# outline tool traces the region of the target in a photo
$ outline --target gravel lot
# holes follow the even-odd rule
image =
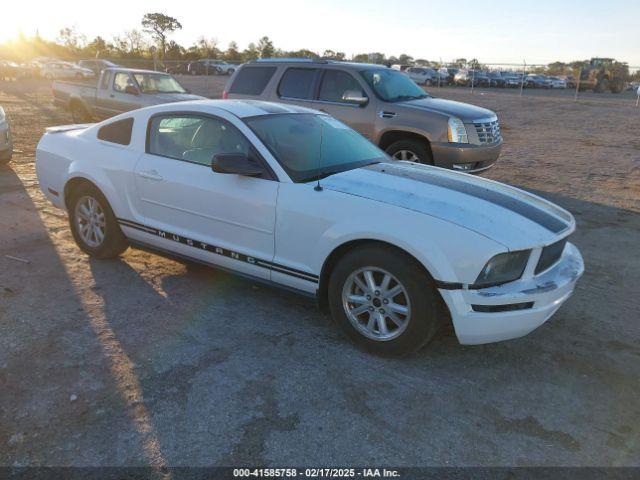
[[[587,270],[573,297],[548,323],[525,338],[491,345],[463,347],[451,335],[443,335],[418,354],[404,359],[382,359],[359,351],[341,337],[328,318],[307,300],[203,267],[177,262],[132,249],[115,261],[90,261],[73,243],[64,212],[53,209],[38,191],[33,162],[36,144],[46,126],[70,122],[70,116],[51,107],[46,84],[0,84],[0,102],[13,121],[16,155],[8,168],[0,169],[0,465],[149,465],[156,466],[265,465],[526,466],[640,466],[640,296],[640,140],[638,133],[640,113],[629,96],[583,94],[575,104],[571,92],[526,92],[522,99],[513,91],[477,91],[443,88],[435,94],[495,109],[501,118],[506,143],[501,160],[485,176],[535,191],[575,213],[579,229],[572,239],[583,252]],[[211,97],[219,96],[226,78],[185,78],[188,88]]]

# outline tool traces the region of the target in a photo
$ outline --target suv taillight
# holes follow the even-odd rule
[[[228,92],[225,90],[223,90],[222,95],[222,99],[228,99]]]

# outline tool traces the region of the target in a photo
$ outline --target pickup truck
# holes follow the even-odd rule
[[[190,94],[175,78],[168,74],[154,71],[122,68],[105,68],[101,73],[97,83],[83,82],[54,81],[52,86],[53,100],[54,104],[70,111],[75,123],[88,123],[96,119],[101,120],[130,110],[155,105],[183,101],[204,99],[204,97]]]

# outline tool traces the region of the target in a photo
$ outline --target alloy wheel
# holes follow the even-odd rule
[[[342,293],[342,302],[345,314],[351,323],[362,335],[377,341],[388,341],[396,338],[406,330],[411,318],[411,308],[410,299],[406,289],[399,280],[390,273],[377,267],[369,266],[357,270],[351,273],[345,282]]]
[[[409,150],[399,150],[393,154],[393,158],[397,160],[404,160],[408,161],[419,162],[419,157],[413,152]]]
[[[88,247],[95,248],[99,247],[104,241],[106,233],[106,219],[104,211],[97,200],[90,196],[83,196],[77,202],[75,208],[75,220],[78,233],[82,240]]]

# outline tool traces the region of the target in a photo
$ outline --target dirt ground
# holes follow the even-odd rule
[[[123,465],[180,466],[238,465],[553,466],[640,466],[640,166],[639,110],[628,97],[584,95],[573,103],[570,92],[527,92],[522,99],[513,91],[476,91],[442,88],[434,94],[491,108],[500,115],[505,139],[504,155],[485,176],[532,190],[566,207],[577,217],[578,229],[572,240],[582,250],[587,270],[571,300],[546,324],[523,339],[467,348],[445,334],[417,355],[402,359],[381,359],[359,351],[340,336],[327,317],[306,300],[216,271],[130,249],[118,261],[90,261],[73,243],[64,213],[51,207],[39,191],[34,170],[35,145],[46,126],[71,122],[68,114],[52,108],[46,84],[0,84],[0,103],[12,119],[16,154],[8,167],[0,170],[0,466],[66,465],[81,466]],[[219,97],[226,78],[184,79],[193,92]]]

